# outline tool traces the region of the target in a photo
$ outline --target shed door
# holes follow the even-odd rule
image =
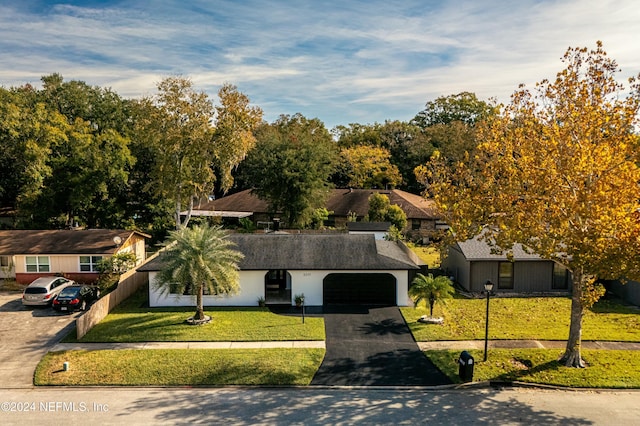
[[[334,273],[326,276],[323,282],[323,304],[370,304],[395,306],[397,304],[396,295],[396,280],[393,275],[386,273]]]

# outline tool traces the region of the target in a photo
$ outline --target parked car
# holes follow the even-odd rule
[[[23,305],[30,306],[50,306],[56,295],[65,288],[75,283],[74,281],[61,277],[52,277],[42,277],[38,278],[28,285],[24,290],[22,298]]]
[[[76,310],[84,310],[99,298],[100,292],[98,287],[85,285],[73,285],[65,288],[55,297],[52,306],[55,310],[63,312],[72,312]]]

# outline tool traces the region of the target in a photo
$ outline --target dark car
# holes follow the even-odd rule
[[[73,285],[63,289],[56,297],[51,305],[55,310],[63,312],[72,312],[76,310],[85,310],[88,306],[99,298],[100,292],[98,287],[85,285]]]

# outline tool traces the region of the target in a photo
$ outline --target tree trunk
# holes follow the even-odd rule
[[[433,309],[435,302],[435,298],[433,294],[431,294],[429,299],[430,311],[430,317],[433,317]]]
[[[560,363],[568,367],[584,368],[585,364],[581,356],[581,343],[582,321],[584,312],[584,308],[582,298],[584,275],[581,271],[573,271],[572,288],[571,318],[569,336],[566,347],[565,352],[559,360]]]
[[[185,216],[184,220],[181,224],[181,228],[186,228],[189,222],[192,215],[192,214],[194,203],[193,201],[194,199],[193,195],[190,199],[187,211],[187,213]],[[179,211],[178,214],[180,214]]]
[[[194,320],[199,321],[203,321],[205,318],[203,306],[203,298],[204,286],[202,283],[199,287],[196,298],[197,309],[195,314],[194,316]]]
[[[174,218],[176,227],[176,231],[181,229],[181,221],[180,216],[181,206],[181,202],[179,198],[176,198],[174,209]]]

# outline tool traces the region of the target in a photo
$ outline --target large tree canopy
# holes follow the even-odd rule
[[[150,179],[146,189],[155,191],[159,199],[169,200],[173,206],[176,229],[188,225],[195,200],[213,193],[216,180],[216,167],[219,172],[223,191],[227,190],[233,182],[231,172],[253,146],[255,141],[253,131],[261,120],[262,112],[259,108],[249,106],[249,99],[232,85],[226,83],[219,91],[221,106],[215,107],[206,93],[196,91],[191,80],[183,77],[167,77],[158,84],[158,92],[154,97],[141,100],[136,109],[136,135],[144,147],[141,152],[147,156],[151,167]],[[181,216],[181,211],[187,211],[187,215]]]
[[[158,93],[152,98],[143,99],[138,110],[141,112],[136,121],[137,137],[152,149],[152,154],[155,160],[151,176],[153,180],[149,182],[147,190],[156,190],[161,197],[171,201],[174,208],[174,216],[176,228],[185,227],[188,223],[194,200],[212,193],[215,176],[211,167],[215,156],[213,140],[213,131],[214,107],[206,93],[196,91],[190,79],[179,77],[167,77],[158,84]],[[181,220],[181,212],[185,206],[189,213]]]
[[[581,332],[583,312],[603,294],[595,279],[640,278],[640,168],[640,141],[637,135],[640,87],[636,79],[630,79],[631,93],[623,97],[624,86],[615,79],[619,68],[598,43],[596,50],[569,48],[562,60],[567,64],[554,81],[543,80],[533,93],[523,87],[513,95],[511,103],[480,129],[476,154],[456,164],[453,170],[440,158],[417,172],[423,178],[428,178],[429,190],[434,196],[459,241],[479,234],[497,249],[508,252],[516,242],[545,258],[565,266],[572,273],[572,303],[569,336],[562,362],[568,366],[585,366],[581,357]]]
[[[340,152],[341,159],[344,164],[342,170],[349,170],[346,174],[348,187],[356,188],[380,188],[395,187],[402,183],[402,177],[397,167],[389,162],[391,154],[384,148],[363,145],[350,148],[343,148]]]
[[[246,181],[258,196],[268,202],[273,213],[282,212],[284,222],[290,226],[299,227],[306,225],[311,220],[313,209],[323,207],[329,190],[329,176],[334,172],[337,159],[337,147],[321,121],[317,119],[308,119],[300,114],[292,116],[282,116],[272,124],[266,124],[257,129],[257,145],[249,154],[243,165]]]
[[[438,98],[433,101],[427,102],[425,109],[418,113],[413,119],[413,123],[424,129],[425,128],[439,124],[450,124],[457,121],[473,126],[478,122],[487,118],[493,114],[494,108],[491,104],[478,99],[474,93],[467,92],[463,92],[455,95],[443,96]]]
[[[364,187],[378,186],[383,187],[387,184],[415,191],[420,189],[413,173],[415,167],[426,162],[432,154],[433,150],[429,135],[416,125],[399,121],[387,121],[383,124],[376,123],[364,125],[352,123],[348,126],[337,126],[334,130],[334,134],[338,141],[338,145],[346,152],[358,154],[359,160],[354,164],[344,159],[339,166],[339,170],[333,180],[336,185],[343,187],[349,186]],[[378,175],[385,179],[373,179],[373,183],[362,184],[352,182],[356,174],[372,176]],[[380,149],[387,151],[390,155],[387,160],[370,162],[365,160],[381,153]],[[380,175],[380,166],[385,167]],[[360,183],[363,179],[355,180]]]
[[[216,128],[214,133],[215,153],[217,166],[220,171],[220,183],[222,192],[228,191],[233,183],[232,170],[237,167],[247,154],[255,145],[256,139],[253,133],[262,121],[262,110],[258,107],[249,105],[249,98],[237,90],[236,86],[229,84],[224,84],[218,92],[221,105],[216,107]]]
[[[64,82],[59,74],[42,77],[44,89],[37,91],[28,85],[9,91],[3,89],[0,98],[0,109],[3,118],[0,124],[0,164],[4,165],[0,179],[0,194],[3,206],[16,206],[21,220],[18,226],[35,227],[64,227],[78,222],[85,226],[120,227],[128,224],[124,214],[122,196],[126,189],[129,171],[135,160],[129,151],[129,140],[126,134],[127,124],[123,114],[126,103],[112,92],[77,81]]]

